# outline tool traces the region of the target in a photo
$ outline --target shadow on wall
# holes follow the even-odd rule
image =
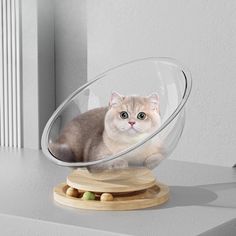
[[[87,44],[86,21],[86,0],[69,0],[65,1],[61,0],[54,0],[54,17],[55,61],[55,67],[56,89],[56,107],[70,95],[74,91],[81,86],[87,82]]]

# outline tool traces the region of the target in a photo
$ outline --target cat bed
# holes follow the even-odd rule
[[[185,105],[191,90],[191,76],[188,70],[175,60],[168,58],[146,58],[132,61],[115,67],[106,71],[73,92],[57,109],[46,124],[42,137],[41,144],[44,154],[52,161],[58,165],[77,168],[80,174],[86,172],[90,181],[109,181],[113,183],[131,178],[131,172],[135,170],[136,176],[141,175],[144,169],[150,172],[164,159],[169,156],[176,146],[182,133],[185,120]],[[70,185],[61,185],[54,190],[55,199],[66,198],[65,190],[74,186],[70,181]],[[147,185],[146,190],[156,185],[154,180],[153,186]],[[106,192],[110,193],[115,191],[111,188]],[[154,193],[154,198],[160,195]],[[101,207],[97,205],[94,209]],[[156,202],[163,202],[154,200]]]

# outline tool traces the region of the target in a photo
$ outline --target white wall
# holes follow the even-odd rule
[[[87,23],[88,77],[90,78],[110,67],[136,58],[154,56],[161,56],[174,57],[183,63],[191,70],[193,78],[193,89],[187,107],[187,116],[185,130],[178,146],[170,158],[174,159],[228,166],[231,166],[236,163],[235,153],[236,149],[236,126],[235,122],[236,114],[236,38],[236,0],[230,0],[225,1],[219,0],[200,0],[196,1],[182,0],[175,1],[163,0],[87,0]]]

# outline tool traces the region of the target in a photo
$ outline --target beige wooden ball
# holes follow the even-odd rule
[[[74,197],[78,198],[80,194],[77,189],[70,187],[66,190],[66,195],[71,196],[69,197]]]
[[[104,193],[100,196],[100,200],[103,201],[113,201],[113,195],[109,193]]]

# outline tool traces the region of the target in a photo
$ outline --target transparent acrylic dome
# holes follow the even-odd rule
[[[182,133],[185,121],[185,115],[184,106],[190,93],[191,87],[191,76],[188,70],[173,59],[167,58],[146,58],[132,61],[118,66],[108,70],[75,91],[60,105],[51,117],[45,127],[42,137],[41,143],[44,154],[52,161],[58,165],[72,167],[86,167],[90,170],[99,170],[103,171],[107,168],[115,169],[145,167],[152,169],[156,167],[160,161],[168,157],[178,143]],[[140,136],[135,142],[116,152],[100,155],[99,158],[82,160],[81,158],[70,159],[65,153],[56,152],[51,148],[54,144],[63,146],[66,145],[71,147],[71,154],[74,148],[66,144],[67,140],[58,142],[59,138],[74,119],[84,119],[82,114],[89,114],[91,110],[97,112],[102,108],[105,117],[107,111],[110,98],[113,90],[125,96],[137,95],[140,96],[148,96],[154,93],[158,93],[159,97],[159,105],[161,121],[161,125],[150,133]],[[80,137],[73,145],[81,145],[86,137]],[[148,151],[152,145],[157,147],[156,152],[150,154]],[[93,133],[89,125],[82,128],[88,133]],[[118,144],[121,141],[117,140]],[[98,110],[92,110],[98,108]]]

